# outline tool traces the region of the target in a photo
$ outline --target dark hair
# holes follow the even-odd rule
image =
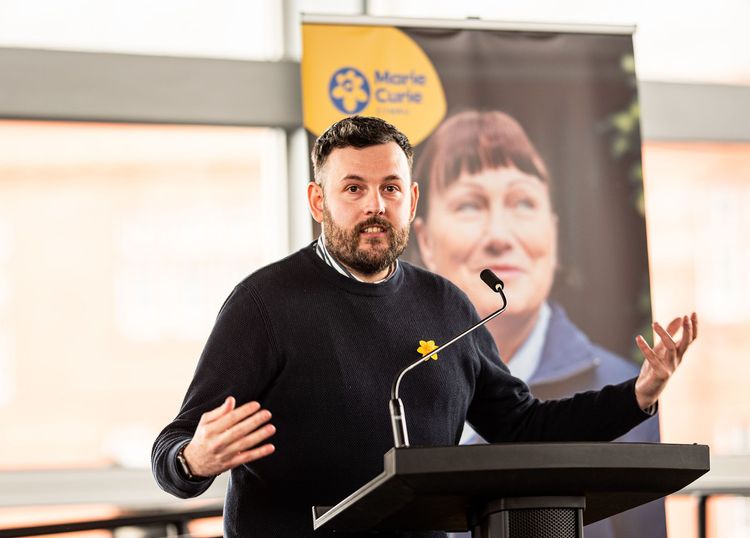
[[[410,169],[413,161],[413,149],[407,137],[393,125],[380,118],[354,115],[343,119],[333,124],[322,134],[315,141],[311,154],[314,175],[316,182],[320,183],[319,173],[325,164],[328,157],[335,148],[343,148],[350,147],[361,148],[393,142],[397,143],[405,153]]]
[[[513,166],[524,172],[538,177],[543,181],[549,184],[549,176],[544,163],[522,127],[516,120],[504,112],[496,111],[481,112],[473,110],[469,110],[457,114],[444,121],[430,137],[416,164],[414,176],[420,184],[423,199],[425,203],[419,205],[418,214],[424,217],[427,213],[429,190],[433,187],[439,191],[454,182],[464,173],[475,174],[485,170]]]

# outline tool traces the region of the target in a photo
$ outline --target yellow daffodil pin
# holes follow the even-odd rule
[[[434,340],[426,341],[420,339],[420,347],[416,349],[424,358],[440,346],[436,345]],[[438,360],[438,356],[439,355],[435,354],[430,357],[423,359],[428,361],[430,358],[434,360]]]

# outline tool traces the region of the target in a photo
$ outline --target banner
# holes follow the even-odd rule
[[[449,278],[468,295],[482,316],[497,308],[497,298],[477,277],[482,268],[490,267],[505,281],[509,309],[489,327],[502,356],[514,374],[526,380],[537,398],[559,398],[636,376],[641,358],[634,344],[635,334],[650,334],[651,308],[641,169],[639,108],[630,31],[605,33],[583,29],[567,32],[487,28],[487,23],[456,21],[456,27],[418,27],[406,20],[387,27],[366,22],[362,24],[303,23],[302,79],[304,123],[312,141],[334,122],[353,114],[380,116],[400,128],[416,147],[413,176],[420,186],[421,198],[405,259]],[[586,537],[666,536],[662,501],[586,527]],[[656,417],[633,430],[624,440],[650,442],[659,440]]]

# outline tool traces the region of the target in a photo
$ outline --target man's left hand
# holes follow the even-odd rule
[[[653,323],[655,341],[657,334],[660,339],[652,349],[641,335],[636,337],[636,343],[645,358],[635,386],[636,398],[641,409],[645,410],[655,404],[670,378],[677,368],[690,344],[697,338],[698,330],[698,321],[696,312],[691,315],[676,318],[668,325],[666,330],[657,322]],[[680,329],[682,333],[679,342],[675,342],[674,338]]]

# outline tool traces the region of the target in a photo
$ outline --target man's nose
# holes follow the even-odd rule
[[[375,189],[368,196],[366,200],[365,213],[368,215],[383,215],[385,212],[385,203],[382,194],[379,190]]]

